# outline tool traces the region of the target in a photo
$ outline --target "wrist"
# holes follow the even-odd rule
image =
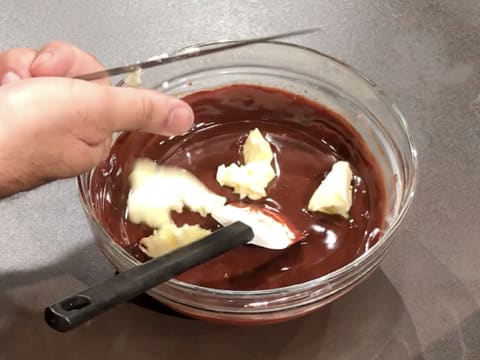
[[[0,198],[4,198],[21,191],[27,190],[32,183],[29,173],[33,168],[29,168],[25,162],[28,157],[28,153],[30,149],[20,146],[25,142],[24,135],[21,131],[17,131],[12,125],[17,123],[9,120],[8,115],[0,120]]]

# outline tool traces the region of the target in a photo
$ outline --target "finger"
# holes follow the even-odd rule
[[[169,136],[178,134],[187,130],[191,127],[194,117],[192,109],[183,101],[151,90],[100,86],[89,82],[65,78],[34,78],[20,83],[8,100],[10,106],[14,109],[35,109],[35,118],[57,123],[58,127],[70,126],[74,132],[86,142],[92,145],[101,143],[114,132],[119,131],[137,130],[157,133]],[[28,118],[33,116],[23,116]]]
[[[127,131],[138,130],[162,134],[167,136],[179,134],[186,131],[192,126],[194,115],[190,106],[183,101],[152,90],[92,86],[88,82],[74,81],[72,92],[74,98],[80,99],[77,104],[80,115],[84,109],[88,112],[82,116],[97,124],[102,124],[106,132]]]
[[[34,50],[26,48],[18,48],[16,49],[8,50],[0,55],[0,85],[4,85],[23,79],[31,77],[30,66],[36,54]]]
[[[64,42],[56,41],[48,44],[41,48],[30,67],[30,71],[33,77],[58,76],[73,77],[89,73],[103,70],[104,68],[92,55],[72,45]],[[109,84],[109,79],[102,79],[95,82],[102,84]]]

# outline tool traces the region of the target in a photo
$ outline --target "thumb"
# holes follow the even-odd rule
[[[89,82],[67,78],[45,78],[28,79],[16,84],[15,91],[12,87],[9,98],[9,104],[20,112],[30,111],[35,112],[29,116],[23,116],[24,119],[31,118],[37,118],[37,127],[39,121],[64,128],[70,128],[78,134],[82,134],[83,140],[92,144],[100,143],[113,132],[135,130],[157,133],[169,136],[179,134],[186,131],[192,126],[194,115],[189,105],[183,101],[152,90],[103,86]]]
[[[190,129],[193,123],[194,117],[193,111],[187,103],[181,100],[153,90],[126,88],[94,86],[95,91],[86,95],[87,89],[82,89],[94,85],[82,81],[75,81],[75,87],[77,87],[79,96],[85,93],[85,97],[83,100],[86,104],[92,102],[96,99],[96,111],[97,115],[93,121],[97,122],[103,119],[111,132],[122,131],[132,131],[136,130],[161,134],[168,136],[180,134]],[[90,109],[89,113],[94,112]]]

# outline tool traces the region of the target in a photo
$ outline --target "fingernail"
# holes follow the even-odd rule
[[[31,65],[31,69],[33,69],[37,67],[45,64],[51,62],[54,54],[51,52],[46,52],[37,56],[34,60]]]
[[[21,80],[20,76],[14,72],[12,71],[8,71],[10,72],[5,73],[2,78],[0,82],[1,85],[5,85],[9,84],[14,83]]]
[[[178,105],[172,109],[168,117],[165,130],[167,133],[174,135],[180,134],[190,129],[193,123],[194,115],[192,109],[187,105]]]

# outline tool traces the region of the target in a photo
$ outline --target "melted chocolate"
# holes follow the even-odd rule
[[[214,179],[218,165],[242,161],[241,147],[249,131],[257,127],[272,145],[278,177],[271,182],[267,190],[268,197],[254,203],[281,214],[294,227],[305,234],[303,241],[281,251],[270,250],[248,245],[231,251],[184,273],[178,279],[190,283],[212,288],[242,290],[253,290],[275,288],[304,282],[329,273],[347,264],[362,254],[378,240],[378,235],[384,224],[385,197],[382,177],[375,160],[358,134],[341,116],[320,105],[302,97],[275,89],[246,85],[236,85],[223,88],[195,93],[184,98],[193,107],[196,117],[194,129],[185,135],[169,139],[157,135],[138,133],[126,133],[120,136],[112,148],[109,158],[95,172],[92,181],[97,217],[114,239],[134,256],[143,261],[149,259],[138,249],[138,241],[152,232],[151,228],[130,223],[127,218],[126,204],[129,188],[128,176],[135,160],[140,157],[150,158],[161,164],[184,167],[201,179],[211,190],[228,198],[228,202],[239,202],[239,197],[229,188],[220,186]],[[340,216],[309,212],[306,208],[311,195],[337,160],[345,160],[350,163],[354,175],[353,186],[353,203],[348,220]],[[178,225],[196,223],[213,230],[220,226],[211,218],[185,211],[181,214],[173,214]]]

